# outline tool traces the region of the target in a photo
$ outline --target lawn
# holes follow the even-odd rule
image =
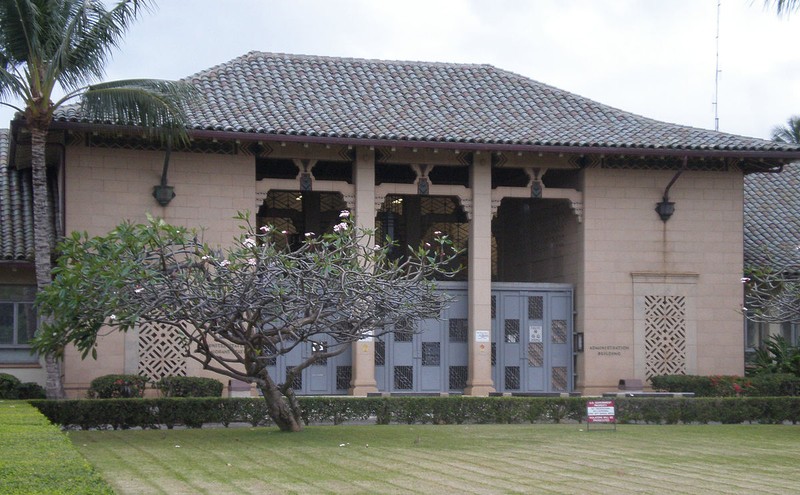
[[[75,431],[68,434],[74,445],[120,494],[310,494],[325,493],[370,494],[379,493],[462,494],[524,493],[561,494],[588,493],[784,494],[797,492],[800,474],[800,426],[770,425],[674,425],[666,426],[620,425],[617,431],[586,431],[584,425],[464,425],[312,426],[297,434],[280,433],[275,428],[251,428],[125,431]]]

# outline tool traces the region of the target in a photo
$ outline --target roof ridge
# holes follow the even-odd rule
[[[271,58],[278,58],[288,60],[312,60],[334,62],[364,63],[386,65],[408,65],[438,67],[467,68],[479,68],[500,71],[496,66],[489,64],[482,64],[459,62],[443,62],[412,60],[368,58],[322,55],[296,54],[281,52],[273,52],[252,50],[246,53],[183,78],[180,80],[190,80],[212,72],[220,68],[230,67],[243,60]]]

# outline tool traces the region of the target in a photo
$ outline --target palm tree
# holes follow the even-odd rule
[[[800,116],[793,116],[788,119],[786,125],[774,127],[772,131],[772,140],[778,142],[792,144],[800,144]]]
[[[129,26],[150,6],[149,0],[120,0],[114,7],[106,7],[102,0],[0,0],[0,103],[22,112],[23,124],[31,134],[31,159],[34,214],[34,244],[37,287],[40,291],[51,282],[51,259],[55,237],[49,215],[51,208],[48,197],[45,157],[46,139],[55,111],[66,104],[79,103],[85,116],[92,121],[136,123],[146,128],[163,132],[186,133],[181,103],[192,91],[187,85],[168,81],[130,80],[89,85],[103,78],[105,64],[113,49],[118,47]],[[59,361],[53,355],[46,355],[48,397],[63,397]],[[53,101],[57,91],[66,95]],[[9,100],[22,102],[20,107],[14,106]]]

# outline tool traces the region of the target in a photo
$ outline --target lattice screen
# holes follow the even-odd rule
[[[157,323],[148,322],[141,325],[139,331],[138,349],[139,353],[138,374],[155,381],[167,376],[186,376],[186,347],[176,337],[176,331],[169,326]]]
[[[687,335],[686,322],[686,298],[682,296],[645,296],[645,371],[647,379],[655,375],[668,374],[685,374],[686,368]]]

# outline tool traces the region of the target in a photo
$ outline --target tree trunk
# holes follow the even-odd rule
[[[300,409],[294,396],[285,397],[271,378],[264,372],[264,377],[258,380],[257,384],[263,395],[267,405],[268,413],[273,421],[281,431],[288,432],[298,432],[302,430],[302,419],[300,415]]]
[[[32,125],[30,129],[31,133],[31,154],[34,230],[35,268],[36,274],[37,288],[40,292],[51,283],[52,277],[51,257],[53,252],[54,238],[53,226],[50,221],[52,207],[49,200],[45,154],[46,148],[47,130]],[[45,355],[47,377],[46,384],[46,393],[48,398],[59,399],[64,397],[60,362],[54,354]]]

